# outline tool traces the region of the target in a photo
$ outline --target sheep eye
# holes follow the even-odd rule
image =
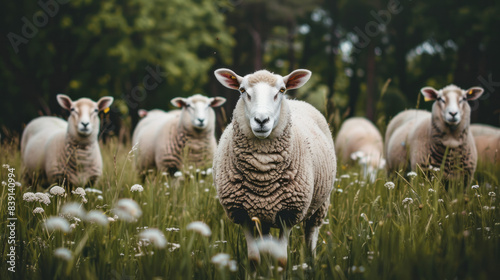
[[[444,99],[442,97],[438,97],[437,100],[444,103]]]
[[[98,109],[95,109],[94,112],[97,113],[98,111]]]
[[[280,93],[284,93],[286,89],[285,88],[281,88],[279,91]]]
[[[241,88],[239,89],[240,93],[245,93],[246,92],[245,88]]]
[[[73,112],[75,111],[75,108],[71,108],[70,111]]]
[[[186,103],[185,107],[188,108],[192,107],[191,106],[190,104]]]

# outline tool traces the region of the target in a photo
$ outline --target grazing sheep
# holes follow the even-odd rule
[[[73,101],[67,95],[57,94],[57,100],[61,107],[71,112],[67,122],[62,119],[54,117],[40,117],[33,120],[27,125],[23,133],[21,143],[21,155],[23,162],[24,175],[32,182],[40,176],[41,184],[57,182],[61,184],[63,180],[72,185],[80,185],[93,184],[102,174],[102,159],[98,142],[99,124],[100,122],[98,112],[108,108],[113,101],[113,97],[102,97],[97,103],[87,98],[83,98]]]
[[[473,137],[469,130],[470,118],[470,107],[467,101],[479,98],[483,92],[482,88],[474,87],[467,90],[463,90],[454,85],[450,85],[440,90],[436,90],[430,87],[424,87],[421,91],[427,101],[435,100],[432,109],[432,113],[420,110],[408,110],[400,113],[393,118],[388,126],[386,134],[386,150],[387,168],[391,172],[410,163],[412,170],[416,170],[416,164],[425,169],[431,166],[438,167],[442,166],[445,155],[447,153],[444,165],[444,174],[446,179],[459,178],[465,175],[464,183],[469,183],[472,178],[476,168],[477,154]]]
[[[336,155],[340,157],[342,162],[346,164],[359,161],[364,168],[364,175],[365,177],[369,176],[371,181],[374,182],[378,170],[384,168],[385,162],[383,158],[383,142],[382,137],[378,129],[370,121],[365,118],[359,117],[354,117],[345,121],[342,125],[335,140]]]
[[[478,162],[488,162],[497,164],[500,164],[500,128],[495,127],[481,124],[473,124],[469,127],[474,137],[475,142],[478,155]]]
[[[143,174],[147,169],[156,168],[162,171],[168,171],[172,174],[176,171],[182,168],[183,164],[182,160],[186,151],[189,155],[189,162],[199,167],[203,167],[212,162],[213,157],[216,147],[216,140],[214,135],[215,127],[215,113],[212,107],[218,107],[225,103],[226,99],[222,97],[210,98],[197,94],[187,98],[175,98],[170,102],[175,106],[183,109],[166,112],[156,109],[149,112],[137,125],[133,134],[133,141],[134,145],[138,143],[136,154],[136,166]]]
[[[310,78],[311,72],[307,70],[296,70],[284,77],[263,70],[241,77],[228,69],[217,69],[215,73],[216,78],[226,87],[240,91],[241,95],[234,111],[232,123],[226,128],[221,138],[214,160],[214,179],[220,202],[229,218],[234,222],[243,226],[247,244],[249,260],[254,266],[260,262],[260,253],[254,235],[254,220],[259,222],[263,234],[268,235],[271,227],[280,229],[281,258],[277,259],[282,266],[286,266],[288,239],[292,226],[304,220],[307,245],[314,257],[319,230],[330,203],[329,197],[334,185],[336,170],[336,161],[334,145],[328,125],[322,114],[308,103],[286,99],[285,91],[301,87]]]

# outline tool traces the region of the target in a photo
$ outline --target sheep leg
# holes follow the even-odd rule
[[[326,216],[330,202],[329,197],[320,208],[307,220],[306,220],[304,224],[305,228],[305,233],[306,243],[313,259],[316,257],[316,249],[318,238],[319,233],[319,229],[323,222],[323,220]]]
[[[259,251],[254,235],[253,230],[253,226],[250,221],[243,224],[243,230],[244,232],[247,245],[248,253],[248,258],[252,268],[255,270],[260,263],[260,255]]]
[[[285,268],[287,264],[287,249],[289,241],[289,237],[292,229],[292,227],[289,227],[283,226],[280,231],[279,243],[281,244],[281,247],[283,251],[279,254],[281,256],[277,259],[278,261],[278,265],[283,268]]]

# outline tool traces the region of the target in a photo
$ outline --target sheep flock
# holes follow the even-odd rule
[[[289,99],[286,93],[307,83],[312,74],[309,70],[299,69],[283,76],[264,70],[241,76],[229,69],[222,68],[213,72],[216,78],[224,87],[237,91],[239,95],[231,120],[218,140],[216,136],[216,115],[214,110],[227,102],[225,97],[208,97],[198,94],[187,97],[177,97],[171,100],[172,110],[155,109],[138,111],[140,119],[133,132],[131,151],[136,172],[145,180],[153,169],[172,175],[188,164],[200,168],[213,167],[213,180],[219,201],[229,220],[241,226],[245,237],[249,261],[254,268],[261,263],[262,243],[273,239],[271,228],[280,230],[278,265],[286,267],[289,237],[293,227],[302,223],[309,256],[314,259],[320,228],[331,204],[330,197],[334,190],[338,166],[359,165],[365,178],[374,183],[379,172],[386,172],[388,176],[400,176],[410,171],[427,173],[437,166],[443,170],[443,183],[458,179],[466,187],[472,183],[479,162],[500,163],[500,128],[470,123],[471,109],[467,101],[479,99],[483,92],[483,88],[475,87],[465,90],[451,84],[439,90],[423,86],[421,93],[426,101],[433,101],[432,111],[410,109],[399,113],[388,122],[386,129],[382,131],[365,117],[353,117],[345,120],[335,136],[326,118],[313,106],[303,101]],[[103,97],[96,102],[85,97],[75,101],[60,93],[56,99],[60,106],[69,112],[68,120],[50,116],[39,117],[31,121],[24,130],[21,141],[21,153],[24,179],[31,184],[46,187],[53,184],[65,185],[69,188],[95,185],[104,172],[98,137],[99,131],[99,113],[112,105],[113,97]]]

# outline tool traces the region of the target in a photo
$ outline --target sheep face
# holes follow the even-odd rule
[[[241,94],[241,99],[244,103],[246,121],[255,137],[262,139],[267,138],[278,124],[281,110],[281,104],[284,99],[284,95],[287,90],[298,88],[307,82],[311,75],[311,71],[300,69],[294,71],[285,77],[262,70],[256,72],[242,77],[228,69],[219,69],[215,71],[215,75],[219,82],[228,88],[238,90]]]
[[[203,130],[208,127],[210,120],[214,121],[215,119],[214,112],[212,108],[221,106],[225,103],[226,99],[222,97],[218,97],[210,98],[197,94],[187,98],[181,98],[179,97],[172,99],[171,103],[175,106],[183,110],[182,114],[188,116],[188,118],[182,118],[188,121],[191,126],[198,130]]]
[[[82,98],[76,101],[72,101],[69,97],[63,94],[57,94],[57,100],[61,107],[71,112],[71,113],[68,119],[68,131],[71,136],[81,138],[89,138],[92,136],[96,137],[99,131],[99,119],[98,112],[103,110],[109,107],[113,101],[113,97],[102,97],[97,103],[87,98]]]
[[[474,87],[467,90],[463,90],[453,85],[451,85],[439,90],[437,90],[431,87],[426,87],[422,88],[421,92],[424,96],[426,101],[436,100],[432,110],[433,116],[441,120],[449,127],[453,129],[459,126],[464,119],[469,119],[470,111],[470,107],[467,101],[479,98],[483,94],[483,89],[479,87]]]

